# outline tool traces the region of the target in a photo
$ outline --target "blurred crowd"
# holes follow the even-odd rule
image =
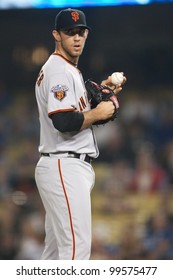
[[[121,107],[117,120],[102,127],[94,127],[97,136],[100,152],[100,156],[93,164],[96,171],[96,184],[92,194],[93,214],[93,238],[92,259],[173,259],[173,209],[172,205],[173,191],[173,101],[170,91],[164,93],[163,90],[151,91],[146,92],[129,92],[128,97],[124,95],[120,97]],[[34,92],[25,89],[17,90],[17,92],[9,92],[5,84],[0,80],[0,107],[1,111],[0,122],[0,258],[5,260],[12,259],[39,259],[44,246],[44,212],[34,179],[34,169],[39,157],[38,149],[39,137],[39,129],[38,116]]]

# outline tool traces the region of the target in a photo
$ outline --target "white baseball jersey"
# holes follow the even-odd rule
[[[54,113],[58,112],[77,111],[82,112],[90,110],[90,105],[88,101],[87,95],[82,75],[78,68],[74,65],[66,60],[58,54],[53,53],[43,67],[37,80],[36,87],[36,96],[39,110],[39,114],[41,130],[39,151],[43,153],[66,152],[70,151],[82,154],[88,154],[89,156],[94,158],[98,156],[98,150],[93,129],[90,127],[79,132],[62,133],[55,129],[49,116]]]

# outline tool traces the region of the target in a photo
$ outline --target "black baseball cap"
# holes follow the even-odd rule
[[[61,10],[56,16],[55,19],[55,29],[58,30],[65,30],[72,29],[76,27],[83,27],[90,30],[92,29],[86,24],[86,19],[85,15],[82,11],[75,9],[68,8],[68,9]]]

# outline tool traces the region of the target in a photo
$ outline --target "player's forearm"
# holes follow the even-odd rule
[[[111,117],[113,115],[115,107],[111,101],[107,101],[109,102],[101,102],[101,103],[97,105],[97,107],[89,111],[85,112],[83,112],[84,118],[83,123],[81,127],[81,130],[86,128],[93,124],[94,123],[100,120],[104,120]]]
[[[83,112],[84,118],[83,125],[82,123],[81,130],[86,128],[90,126],[95,122],[99,119],[98,118],[97,109],[96,108],[89,111],[85,112]]]

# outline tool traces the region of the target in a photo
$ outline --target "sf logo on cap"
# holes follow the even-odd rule
[[[79,21],[79,13],[75,11],[76,12],[71,12],[72,19],[76,22],[78,19]]]

